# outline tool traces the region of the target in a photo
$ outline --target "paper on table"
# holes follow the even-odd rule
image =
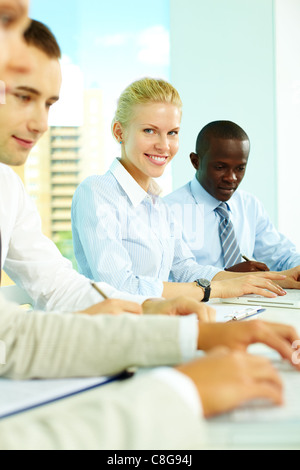
[[[234,316],[237,311],[243,309],[243,307],[238,306],[229,305],[217,304],[213,304],[210,306],[216,310],[216,322],[226,322],[230,320],[230,316]]]
[[[234,315],[234,311],[236,311],[236,309],[231,305],[212,305],[212,306],[216,311],[216,322],[225,322],[229,320],[228,315]]]
[[[239,316],[243,317],[240,319],[246,319],[247,317],[251,318],[253,316],[259,315],[260,311],[254,312],[257,308],[254,306],[243,306],[237,305],[235,306],[231,305],[215,304],[210,305],[216,310],[216,322],[227,322],[231,320],[235,316],[239,317]],[[257,306],[258,309],[261,309],[261,306]],[[251,310],[251,315],[250,313]]]
[[[35,380],[17,381],[0,378],[0,419],[20,412],[34,408],[38,406],[88,390],[107,383],[115,379],[114,378],[105,377],[85,378],[45,380]]]

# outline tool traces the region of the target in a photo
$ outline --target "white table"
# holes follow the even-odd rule
[[[277,416],[269,414],[274,410],[266,409],[259,413],[247,408],[244,416],[240,413],[232,413],[215,419],[209,420],[207,428],[208,430],[208,447],[211,449],[226,449],[230,450],[251,449],[269,449],[273,450],[284,449],[300,449],[300,373],[296,371],[291,367],[287,366],[288,371],[281,374],[283,378],[288,377],[292,378],[293,385],[287,386],[286,394],[286,407],[279,409]],[[286,309],[273,307],[268,309],[257,318],[267,321],[285,323],[292,325],[299,331],[299,341],[300,339],[300,309]],[[278,354],[266,346],[258,344],[250,347],[249,351],[254,354],[263,355],[272,359],[281,367],[282,362]],[[287,393],[289,388],[299,396],[299,402],[295,403],[294,399],[290,399],[291,394]],[[234,305],[234,308],[245,308],[245,306],[240,306]]]

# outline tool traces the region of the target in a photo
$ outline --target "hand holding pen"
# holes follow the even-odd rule
[[[93,288],[98,292],[100,296],[102,296],[104,300],[108,299],[108,297],[99,287],[96,283],[91,281],[90,283]]]
[[[242,258],[246,261],[233,266],[229,268],[226,268],[226,271],[237,272],[243,272],[247,273],[252,272],[256,272],[260,271],[261,272],[266,271],[270,271],[269,270],[268,266],[263,263],[255,261],[250,259],[244,255],[242,255]]]
[[[143,313],[142,306],[137,303],[130,301],[120,299],[110,298],[106,295],[100,287],[94,282],[90,280],[91,287],[98,293],[99,297],[99,303],[95,304],[81,312],[89,315],[108,314],[112,314],[116,315],[124,313],[131,313],[140,315]]]
[[[247,257],[244,255],[242,255],[242,257],[245,261],[246,263],[250,264],[250,271],[248,272],[255,271],[270,271],[270,270],[266,264],[264,263],[253,260],[251,260]]]

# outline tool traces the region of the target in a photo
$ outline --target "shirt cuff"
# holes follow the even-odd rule
[[[183,362],[185,362],[195,358],[197,350],[198,342],[199,329],[198,322],[198,318],[196,314],[190,314],[192,315],[180,316],[179,319],[179,342],[181,350]]]
[[[150,372],[153,376],[164,382],[176,391],[176,392],[189,407],[194,414],[199,418],[203,418],[204,415],[201,400],[197,389],[193,381],[182,373],[174,369],[166,367],[160,367]]]
[[[197,277],[202,278],[200,277],[205,278],[209,280],[210,281],[219,273],[224,271],[222,269],[210,266],[206,266],[199,274],[202,274]]]

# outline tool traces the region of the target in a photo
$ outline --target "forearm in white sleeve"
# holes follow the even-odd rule
[[[175,392],[181,396],[181,397],[191,409],[195,416],[203,417],[203,410],[201,401],[198,390],[192,380],[188,377],[175,369],[164,367],[159,367],[161,368],[154,369],[151,373],[153,376],[163,381],[173,388]]]

